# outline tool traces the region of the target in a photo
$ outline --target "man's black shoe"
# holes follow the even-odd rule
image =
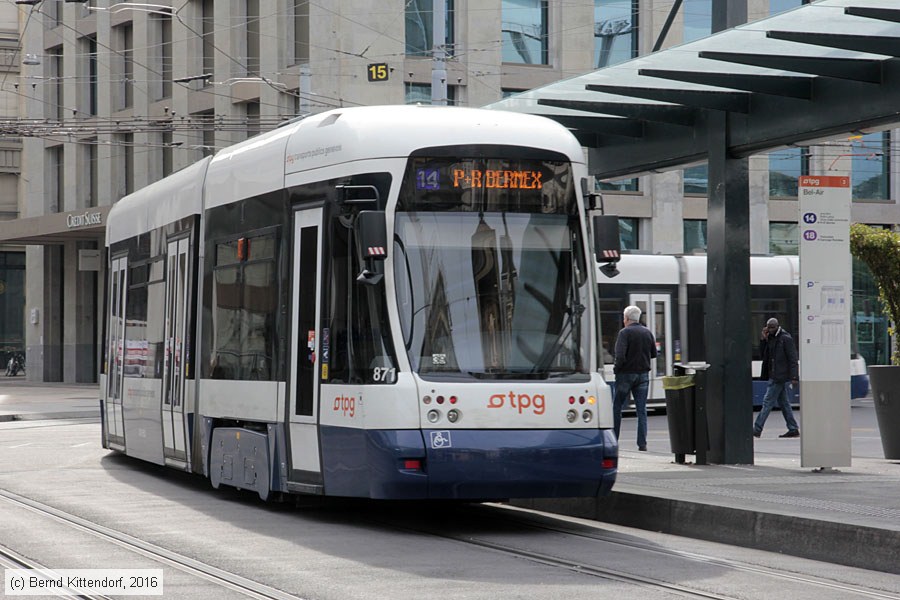
[[[762,431],[754,431],[753,436],[760,439]]]
[[[781,438],[793,438],[800,437],[800,433],[799,430],[790,430],[785,433],[779,436]]]
[[[641,446],[637,449],[640,451],[647,451],[647,447],[645,446]]]

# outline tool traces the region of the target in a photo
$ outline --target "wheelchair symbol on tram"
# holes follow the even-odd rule
[[[430,434],[431,447],[435,449],[452,447],[452,444],[449,431],[446,430],[442,431],[431,431]]]

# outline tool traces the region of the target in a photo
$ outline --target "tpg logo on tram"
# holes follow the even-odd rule
[[[495,394],[490,397],[487,406],[489,408],[501,408],[508,404],[510,408],[516,409],[520,415],[530,408],[535,415],[542,415],[545,411],[545,397],[541,394],[530,395],[526,394],[519,394],[511,391],[507,394]]]
[[[354,417],[355,413],[355,397],[338,396],[334,398],[333,409],[334,412],[341,412],[346,417]]]

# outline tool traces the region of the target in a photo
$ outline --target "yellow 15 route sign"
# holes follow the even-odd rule
[[[372,63],[367,66],[367,73],[368,81],[371,82],[387,81],[389,78],[389,69],[387,63]]]

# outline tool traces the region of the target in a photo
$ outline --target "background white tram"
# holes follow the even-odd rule
[[[104,446],[141,459],[208,476],[213,484],[254,490],[264,499],[275,493],[304,493],[381,498],[489,498],[596,495],[609,492],[616,475],[617,445],[613,435],[610,394],[598,366],[595,264],[588,250],[589,228],[581,192],[586,172],[580,145],[567,130],[547,119],[501,112],[429,107],[369,107],[324,112],[228,148],[121,200],[110,212],[107,229],[108,295],[101,397]]]
[[[621,323],[621,310],[630,303],[639,306],[645,314],[644,322],[656,335],[659,353],[653,369],[649,401],[664,405],[665,395],[662,385],[662,377],[673,374],[674,363],[706,362],[705,337],[706,255],[654,255],[624,254],[618,266],[621,274],[613,279],[598,277],[602,336],[602,350],[605,378],[610,382],[614,381],[612,349]],[[753,344],[753,406],[761,405],[766,383],[759,380],[761,366],[757,340],[758,334],[768,318],[774,317],[797,339],[799,334],[798,307],[799,259],[795,256],[752,256],[751,261],[751,327]],[[856,352],[856,339],[852,341],[851,370],[851,398],[865,397],[870,392],[865,359]],[[799,397],[795,388],[794,404]],[[802,369],[802,347],[800,357]]]

